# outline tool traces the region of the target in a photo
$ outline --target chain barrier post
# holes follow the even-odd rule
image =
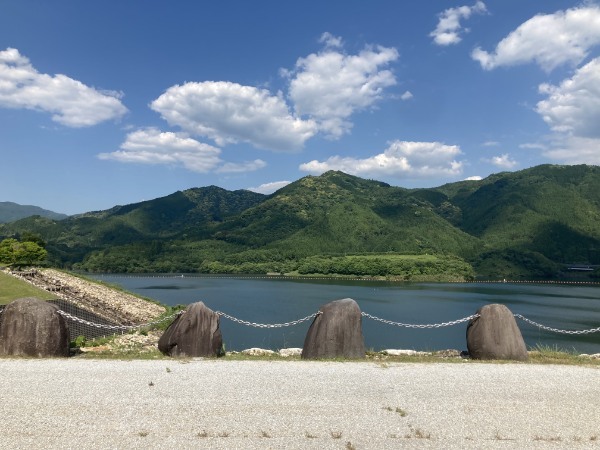
[[[82,319],[59,309],[56,312],[66,319],[78,323],[92,327],[116,331],[125,331],[148,327],[173,319],[180,315],[184,314],[185,310],[180,311],[164,318],[142,324],[132,325],[108,325],[96,323]],[[455,320],[446,322],[429,324],[411,324],[392,321],[369,314],[365,312],[361,312],[361,316],[368,318],[375,321],[389,325],[413,329],[433,329],[452,326],[478,318],[480,314],[475,314]],[[312,314],[300,319],[284,323],[276,323],[272,324],[251,322],[240,319],[217,310],[216,314],[237,323],[247,326],[259,328],[279,328],[293,326],[315,318],[323,313],[320,311]],[[591,334],[600,332],[600,327],[582,330],[567,330],[550,327],[539,323],[527,318],[520,314],[515,313],[513,316],[531,325],[550,332],[571,335],[578,335]],[[5,308],[0,306],[0,319]]]

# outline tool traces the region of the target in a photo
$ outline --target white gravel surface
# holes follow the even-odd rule
[[[146,448],[297,448],[373,449],[390,448],[600,448],[600,368],[514,364],[453,363],[414,364],[410,363],[192,360],[114,361],[71,358],[66,360],[0,359],[0,448],[12,449],[23,448]]]

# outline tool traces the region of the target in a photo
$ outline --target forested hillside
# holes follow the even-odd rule
[[[46,241],[51,264],[84,270],[108,272],[303,273],[332,273],[352,275],[389,276],[406,279],[436,279],[463,279],[478,275],[486,277],[533,277],[550,278],[563,275],[569,264],[600,265],[600,167],[544,165],[517,172],[496,174],[479,181],[465,181],[428,189],[404,189],[338,172],[303,178],[268,196],[245,191],[230,192],[216,187],[191,189],[154,200],[71,217],[58,221],[36,216],[0,226],[0,237],[16,237],[25,232],[39,234]]]

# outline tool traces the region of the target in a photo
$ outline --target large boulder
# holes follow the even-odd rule
[[[200,302],[189,305],[183,314],[179,315],[167,329],[163,334],[159,340],[158,345],[159,350],[164,354],[171,356],[184,356],[191,357],[218,356],[222,355],[222,351],[223,343],[220,328],[220,316]]]
[[[493,359],[502,360],[511,360],[524,361],[528,360],[528,353],[521,332],[517,325],[513,314],[505,305],[497,304],[492,304],[481,307],[477,312],[479,317],[470,320],[467,329],[467,347],[471,358],[476,359],[489,360]]]
[[[0,318],[0,355],[9,356],[54,357],[69,357],[69,330],[65,318],[58,313],[59,310],[57,306],[35,298],[22,298],[14,301],[5,307]]]
[[[301,357],[303,359],[347,358],[352,359],[365,358],[365,349],[362,331],[362,320],[360,308],[353,299],[348,298],[331,302],[321,307],[319,315],[315,318],[308,331],[305,339]]]

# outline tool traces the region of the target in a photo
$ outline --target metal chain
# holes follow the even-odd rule
[[[442,323],[430,324],[408,324],[386,320],[372,315],[364,312],[360,312],[362,316],[390,325],[401,327],[419,329],[430,329],[451,326],[465,322],[479,317],[479,314],[474,314],[470,316],[456,320]]]
[[[98,328],[103,328],[111,330],[131,330],[139,328],[143,328],[158,324],[166,321],[176,317],[184,313],[186,311],[180,311],[170,316],[154,321],[143,324],[131,325],[110,325],[100,324],[88,321],[77,317],[65,312],[61,310],[56,311],[65,318],[79,323]]]
[[[97,328],[103,328],[111,330],[130,330],[152,326],[174,318],[185,313],[185,309],[170,316],[154,321],[143,324],[133,325],[110,325],[100,324],[85,320],[72,315],[61,310],[56,311],[64,317],[69,320]],[[481,316],[479,314],[475,314],[459,319],[447,322],[432,324],[410,324],[391,321],[374,316],[365,312],[361,312],[361,316],[386,324],[401,327],[416,329],[432,329],[451,326],[466,322]],[[243,320],[229,315],[220,311],[216,311],[216,314],[243,325],[260,328],[277,328],[293,326],[314,318],[323,313],[321,311],[297,320],[285,323],[268,324],[256,323]],[[591,334],[600,332],[600,327],[583,330],[566,330],[554,328],[538,323],[527,318],[520,314],[512,314],[516,317],[529,324],[544,330],[557,333],[571,335],[576,335]],[[3,312],[4,308],[0,308],[0,316]]]
[[[305,317],[301,319],[285,323],[269,324],[264,324],[251,322],[242,320],[229,315],[224,313],[220,311],[216,311],[216,314],[238,323],[248,326],[260,328],[278,328],[291,326],[299,324],[303,322],[314,318],[323,312],[318,312]]]
[[[580,330],[565,330],[553,328],[540,324],[529,319],[519,314],[514,314],[514,316],[530,324],[538,327],[547,331],[564,334],[575,335],[588,334],[600,332],[600,327],[592,329]]]

